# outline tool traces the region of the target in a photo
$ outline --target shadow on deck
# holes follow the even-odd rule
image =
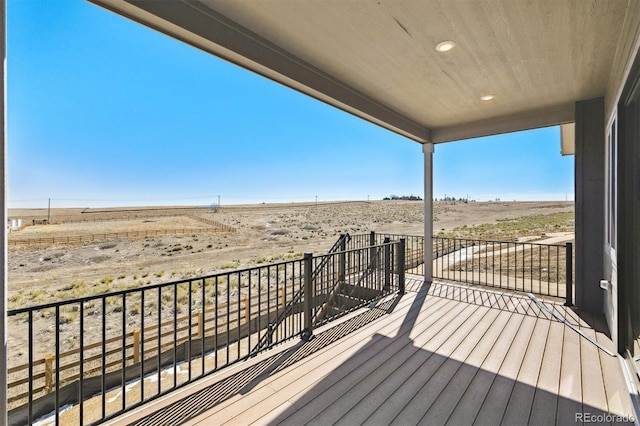
[[[417,279],[409,279],[406,295],[391,297],[316,331],[315,340],[286,345],[275,355],[266,354],[116,419],[112,424],[156,425],[195,424],[248,424],[253,422],[279,424],[415,424],[419,423],[440,424],[562,424],[596,418],[608,423],[626,420],[633,412],[618,361],[552,317],[526,297],[453,284],[435,283],[428,285]],[[577,312],[556,303],[546,305],[605,346],[613,346],[605,335],[604,320],[586,312]]]

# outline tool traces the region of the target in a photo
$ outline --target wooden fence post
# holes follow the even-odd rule
[[[138,363],[140,360],[140,329],[134,329],[133,333],[133,337],[134,363]]]
[[[198,328],[198,338],[204,339],[204,319],[203,312],[198,312],[197,314]]]
[[[53,354],[46,354],[45,357],[45,393],[50,393],[52,389],[53,385],[53,362],[55,358]]]
[[[281,287],[282,287],[281,298],[281,304],[283,309],[285,308],[286,298],[286,285],[283,284]]]

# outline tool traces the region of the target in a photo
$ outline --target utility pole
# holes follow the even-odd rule
[[[315,197],[315,202],[317,208],[318,197],[317,194]]]
[[[50,223],[51,213],[51,200],[49,197],[48,202],[48,216],[47,223]]]
[[[220,195],[218,195],[218,208],[220,208]]]

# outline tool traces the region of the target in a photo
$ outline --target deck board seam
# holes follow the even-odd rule
[[[411,359],[420,349],[420,347],[415,346],[415,341],[419,339],[422,336],[430,332],[430,328],[438,322],[434,322],[433,324],[423,328],[418,335],[413,338],[408,337],[409,332],[405,333],[407,340],[404,344],[383,361],[380,366],[384,363],[397,360],[398,354],[403,353],[403,358],[405,361]],[[376,372],[374,370],[345,390],[337,397],[334,401],[340,397],[352,391],[372,374]],[[426,340],[425,344],[435,338],[442,333],[446,334],[446,328],[443,328],[435,334],[431,336]],[[372,392],[377,388],[377,386],[358,400],[358,401],[354,406],[361,402]],[[339,422],[341,418],[348,414],[350,410],[347,410],[337,421]],[[327,407],[320,412],[324,412],[331,407]],[[399,339],[403,336],[397,336],[393,339]],[[384,378],[387,378],[393,374],[393,372],[388,375]],[[464,310],[457,314],[461,316]],[[333,384],[329,389],[335,386],[337,384]],[[445,318],[447,316],[442,316],[441,319]],[[354,372],[352,371],[347,374],[351,374]],[[404,354],[404,352],[408,352],[408,354]],[[407,346],[410,349],[407,351]]]
[[[356,345],[351,342],[343,342],[344,346],[348,344],[349,348],[362,344],[366,344],[366,341],[371,338],[371,335],[380,334],[380,336],[385,335],[379,332],[386,329],[392,330],[398,326],[396,324],[399,318],[397,318],[392,321],[387,321],[379,325],[377,329],[373,329],[367,332],[359,331],[357,335],[362,335],[362,339],[358,341]],[[316,358],[322,357],[324,353],[336,349],[333,343],[337,343],[332,341],[332,344],[317,351],[306,357],[305,368],[309,368],[309,362]],[[280,371],[284,371],[293,365],[288,365],[280,368],[258,385],[256,389],[263,385],[269,384],[276,380],[275,374]],[[437,311],[441,308],[451,304],[455,306],[455,302],[444,299],[442,301],[438,302],[437,307],[433,308]],[[299,366],[295,366],[283,374],[286,375],[294,374],[297,369],[303,367]],[[405,311],[409,312],[409,307],[406,307],[401,310],[398,310],[396,315],[399,316],[405,313]],[[414,311],[413,315],[417,317],[420,315],[421,311]],[[223,409],[222,404],[216,409]],[[422,319],[426,322],[429,318]],[[229,405],[235,402],[229,401]],[[351,336],[352,340],[355,336]],[[320,366],[316,368],[321,368]]]
[[[526,321],[526,317],[523,317],[521,322],[519,325],[515,335],[511,342],[510,346],[506,352],[500,366],[496,372],[489,387],[489,391],[486,393],[484,398],[480,406],[480,410],[476,414],[474,418],[472,423],[475,424],[477,420],[478,415],[482,412],[482,408],[485,404],[489,395],[490,391],[493,387],[496,380],[500,375],[500,371],[502,371],[508,358],[510,353],[515,349],[514,345],[521,330]],[[507,403],[504,408],[501,416],[501,420],[508,406],[508,401],[511,396],[511,391],[509,394],[509,398],[507,398]],[[517,376],[524,358],[524,355],[521,359],[520,364],[513,380],[517,379]],[[541,319],[536,319],[533,325],[532,324],[530,335],[532,334],[536,324]],[[524,352],[526,355],[526,350],[529,344],[528,342],[531,340],[529,335],[528,341]]]
[[[420,337],[430,332],[430,328],[437,324],[435,323],[427,327],[423,327],[419,334],[413,338],[410,338],[405,346],[410,345],[413,350],[410,353],[403,357],[403,362],[407,362],[415,356],[422,348],[422,347],[430,342],[441,334],[446,333],[446,329],[444,328],[428,338],[427,340],[418,346],[415,342],[421,341]],[[338,423],[354,409],[358,405],[364,401],[380,387],[388,378],[394,374],[393,371],[381,379],[375,387],[365,394],[348,410],[340,416],[337,420]],[[351,391],[370,376],[367,376],[356,383],[343,393],[344,394]],[[393,358],[391,357],[396,356],[403,351],[398,350],[393,356],[388,358],[383,362],[394,361],[398,358]],[[429,356],[437,352],[436,348]],[[446,341],[443,341],[438,347],[442,346]],[[330,408],[326,407],[323,412]],[[462,315],[463,311],[457,315]],[[467,306],[465,310],[469,309]]]
[[[522,359],[517,373],[512,386],[508,402],[500,422],[500,424],[504,424],[504,419],[507,413],[510,402],[514,395],[515,385],[518,381],[520,374],[525,363],[526,355],[529,351],[534,333],[537,326],[544,323],[546,324],[545,343],[546,341],[546,335],[548,334],[549,330],[550,321],[544,320],[543,322],[539,321],[535,323],[534,329],[532,330],[530,339],[525,350],[525,355]],[[527,414],[527,424],[531,423],[530,422],[531,411],[533,404],[533,398]],[[538,368],[537,378],[540,374],[540,370],[542,366],[542,359],[540,359],[540,364]]]
[[[461,315],[461,313],[468,309],[472,305],[466,305],[457,313],[453,310],[448,310],[448,312],[445,312],[437,318],[425,318],[417,324],[421,324],[425,323],[427,324],[424,329],[420,334],[427,332],[434,324],[438,324],[443,318],[447,318],[447,316],[450,316],[452,312],[456,315]],[[408,330],[402,335],[406,335],[408,341],[411,341],[412,339],[408,337],[412,330]],[[443,333],[447,328],[442,328],[437,334]],[[303,409],[301,408],[309,403],[304,403],[298,410]],[[452,303],[455,303],[455,301],[448,301]],[[377,354],[373,354],[372,358]],[[401,337],[400,335],[395,337]],[[368,361],[370,358],[367,358]],[[432,338],[436,336],[434,335]],[[392,342],[389,343],[392,344]]]
[[[472,377],[467,383],[465,390],[461,393],[457,403],[456,403],[447,417],[447,421],[455,411],[462,399],[463,395],[467,392],[478,372],[485,363],[487,359],[492,352],[504,329],[516,313],[507,311],[509,316],[504,320],[504,324],[500,328],[501,332],[496,334],[496,335],[490,343],[491,347],[486,352],[478,366],[474,366],[475,370]],[[480,339],[475,345],[463,362],[458,367],[454,375],[458,374],[463,365],[470,365],[466,363],[472,355],[473,356],[474,352],[483,341],[488,332],[494,327],[500,316],[500,314],[498,314],[491,324]],[[428,413],[428,409],[419,421],[421,422]],[[439,394],[434,403],[442,397],[443,393]],[[501,313],[505,312],[504,310],[499,313]],[[520,317],[524,319],[524,316]]]
[[[564,335],[566,328],[563,323],[556,321],[550,321],[549,328],[546,339],[540,366],[540,370],[533,397],[531,409],[530,419],[529,423],[531,423],[531,416],[533,413],[533,407],[539,395],[544,395],[547,393],[553,394],[555,403],[555,412],[553,418],[557,419],[558,397],[562,359],[562,352],[564,349]],[[546,376],[542,374],[544,367],[549,365],[549,362],[553,367],[553,358],[550,362],[549,360],[555,353],[550,347],[550,340],[554,337],[554,333],[552,329],[554,323],[559,324],[562,335],[561,340],[558,373],[556,380],[556,392],[550,392],[545,389],[542,389],[540,381],[546,379]]]
[[[431,379],[438,371],[434,371],[428,378],[426,378],[421,387],[417,391],[414,395],[404,406],[393,419],[392,424],[398,424],[398,417],[406,407],[414,401],[417,396],[427,385]],[[457,350],[464,341],[460,341],[444,359],[440,364],[441,367],[447,360],[451,359],[451,355]],[[486,311],[482,314],[482,318],[472,326],[471,331],[475,330],[477,326],[481,323],[482,319],[492,311],[491,309],[485,307]],[[471,317],[467,317],[466,321],[469,321]],[[468,336],[472,333],[468,333],[467,336]],[[429,407],[432,405],[431,403]],[[399,423],[402,424],[402,422]]]
[[[265,358],[250,365],[240,368],[242,364],[237,365],[233,368],[226,371],[221,371],[219,376],[213,376],[208,378],[204,378],[205,382],[207,380],[211,381],[215,380],[215,382],[208,385],[201,389],[197,390],[190,395],[186,395],[185,398],[206,390],[217,385],[221,382],[237,374],[240,374],[248,368],[254,367],[260,363],[267,362],[272,358],[280,356],[285,351],[281,351],[268,356],[268,352],[264,354]],[[369,323],[357,330],[356,331],[357,333],[371,326],[373,323]],[[150,416],[157,414],[165,407],[161,407],[153,412],[148,414]],[[407,307],[410,306],[411,298],[406,298],[404,303]],[[342,324],[338,324],[334,327],[332,327],[324,332],[329,332],[335,328],[340,326]],[[216,405],[217,407],[226,401],[222,401]],[[395,312],[401,311],[403,309],[398,309],[398,305]],[[154,405],[159,405],[160,401],[156,401]],[[141,414],[138,412],[126,417],[131,417],[135,414]],[[175,395],[171,397],[175,399]],[[141,421],[139,419],[134,421]],[[362,313],[368,312],[366,311]]]
[[[430,356],[424,360],[414,369],[414,373],[419,370],[431,359],[431,355],[432,355],[437,352],[435,350],[430,352]],[[463,325],[471,317],[481,309],[477,305],[471,314],[467,316],[463,322]],[[400,383],[391,393],[390,396],[392,396],[397,393],[404,383]],[[374,415],[379,411],[375,410],[362,422],[365,423]],[[441,349],[443,345],[449,343],[448,339],[437,346],[437,350]],[[454,348],[450,349],[451,352],[455,350],[460,343],[462,343],[462,339]],[[460,330],[462,326],[457,326],[456,331]],[[470,307],[475,305],[467,305]]]
[[[476,419],[481,409],[488,394],[488,390],[492,387],[499,372],[506,359],[508,354],[512,347],[516,337],[522,326],[525,321],[526,316],[519,316],[520,320],[518,324],[517,328],[509,344],[509,346],[505,352],[501,362],[496,371],[493,375],[491,382],[487,388],[487,392],[485,396],[478,406],[478,410],[475,415],[472,422]],[[486,361],[488,357],[492,352],[492,349],[487,355],[469,383],[469,386],[465,390],[463,395],[467,393],[471,384]],[[452,415],[454,414],[461,402],[462,398],[459,399],[457,403],[453,410],[447,419],[446,423],[448,423]],[[510,318],[510,320],[513,316],[513,312]]]

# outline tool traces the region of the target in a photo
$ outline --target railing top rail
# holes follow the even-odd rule
[[[393,240],[386,243],[382,243],[374,245],[346,250],[314,256],[314,259],[326,258],[327,257],[334,256],[338,254],[345,254],[354,253],[359,251],[363,251],[364,249],[381,248],[386,246],[395,245],[399,244],[399,241],[393,241]]]
[[[467,238],[443,237],[433,236],[434,239],[462,241],[468,241],[484,243],[503,244],[526,245],[538,246],[553,247],[565,248],[570,241],[563,243],[551,243],[527,241],[509,241],[491,240],[476,238]],[[403,238],[407,237],[412,238],[423,238],[423,235],[412,235],[396,234],[378,233],[380,235]],[[355,238],[361,235],[369,235],[367,234],[359,234],[351,236]],[[388,244],[398,243],[395,240],[391,240]],[[373,247],[378,247],[383,245],[386,243],[382,243]],[[359,249],[351,249],[355,251]]]
[[[338,251],[339,251],[342,242],[348,243],[351,239],[352,238],[350,234],[346,233],[347,234],[341,234],[337,241],[333,245],[328,252],[328,253],[332,253]]]
[[[532,245],[565,247],[566,243],[555,243],[551,244],[542,242],[516,241],[504,241],[488,239],[477,238],[467,237],[444,237],[435,235],[431,238],[438,239],[445,239],[461,241],[478,241],[490,243],[515,244],[528,244]],[[401,237],[416,238],[423,238],[423,235],[400,234],[392,233],[378,232],[377,235],[394,237],[403,238]],[[367,237],[371,234],[355,234],[350,237],[355,238],[362,238]]]
[[[381,232],[377,232],[374,234],[380,236],[401,237],[418,237],[422,238],[424,236],[422,235],[415,235],[403,234],[391,233]],[[369,233],[364,233],[362,234],[355,234],[349,236],[352,238],[369,238],[371,234]]]
[[[551,244],[542,242],[516,241],[510,241],[488,240],[476,238],[466,238],[462,237],[458,238],[450,237],[442,237],[434,236],[433,239],[444,239],[460,241],[476,241],[484,243],[505,244],[522,244],[543,246],[556,247],[560,247],[564,248],[566,245],[566,243],[555,243]]]

